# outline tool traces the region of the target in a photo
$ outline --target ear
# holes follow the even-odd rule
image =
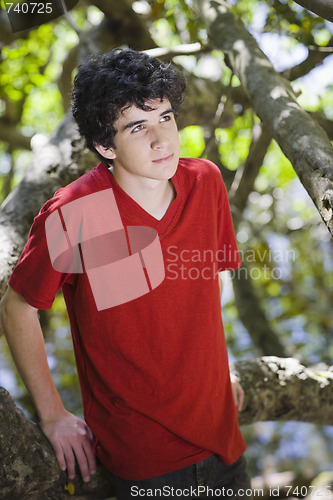
[[[116,158],[116,154],[113,148],[111,148],[105,147],[99,144],[94,143],[94,146],[97,152],[104,157],[108,159],[114,159]]]

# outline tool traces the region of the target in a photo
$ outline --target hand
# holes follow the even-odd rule
[[[67,469],[69,479],[75,478],[75,457],[78,463],[83,480],[87,483],[90,479],[90,475],[96,473],[96,463],[92,445],[92,435],[91,431],[87,425],[83,420],[64,410],[60,415],[53,419],[41,419],[40,424],[43,432],[53,446],[59,465],[61,470],[65,471]]]
[[[231,383],[233,396],[235,404],[236,407],[238,411],[241,411],[243,405],[244,397],[244,391],[242,387],[239,382],[239,380],[234,374],[230,374]]]

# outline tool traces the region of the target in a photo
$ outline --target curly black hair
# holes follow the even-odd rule
[[[105,147],[114,147],[114,137],[117,132],[114,125],[122,110],[130,106],[134,105],[144,110],[150,110],[147,101],[155,99],[168,99],[176,116],[182,102],[182,97],[186,87],[185,77],[170,64],[166,65],[159,60],[144,53],[135,51],[131,49],[113,49],[110,53],[91,56],[80,65],[74,83],[72,98],[72,113],[78,125],[80,134],[85,138],[86,146],[104,160],[95,149],[94,144],[99,144]]]

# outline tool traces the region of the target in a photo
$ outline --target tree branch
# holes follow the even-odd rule
[[[77,472],[76,478],[69,483],[65,472],[60,470],[52,447],[38,426],[26,420],[23,412],[16,407],[12,399],[6,390],[0,387],[0,442],[1,456],[0,479],[0,500],[17,499],[30,499],[43,498],[43,500],[68,500],[68,489],[80,498],[102,499],[112,495],[112,489],[106,472],[102,465],[98,464],[97,471],[89,483],[84,483]],[[89,493],[89,497],[83,496]]]
[[[238,167],[234,181],[229,190],[229,198],[233,213],[233,217],[234,225],[237,227],[240,221],[242,213],[246,206],[248,197],[253,190],[255,181],[264,160],[268,148],[271,141],[271,137],[268,131],[262,125],[254,124],[252,132],[252,139],[247,158],[243,166]]]
[[[280,73],[282,76],[290,81],[293,81],[306,75],[313,69],[323,63],[326,57],[330,56],[332,54],[333,46],[332,48],[333,39],[331,39],[328,45],[325,47],[325,51],[319,49],[323,48],[314,46],[309,48],[309,52],[306,59],[300,63],[292,67],[287,69]]]
[[[154,47],[156,46],[150,34],[146,24],[143,21],[133,10],[129,4],[125,1],[119,2],[119,0],[108,0],[107,2],[104,0],[86,0],[89,4],[94,5],[103,12],[107,20],[110,31],[119,45],[125,44],[137,50],[142,50]]]
[[[231,367],[232,371],[238,375],[245,392],[244,410],[239,414],[239,425],[246,425],[260,421],[285,421],[294,420],[302,422],[309,422],[321,425],[333,425],[333,366],[321,368],[313,367],[308,368],[299,363],[295,358],[279,358],[274,356],[244,361],[239,361]]]
[[[294,2],[308,10],[325,19],[333,23],[333,5],[331,0],[294,0]]]
[[[233,70],[240,80],[249,97],[251,104],[272,135],[277,141],[284,154],[291,162],[302,183],[308,192],[329,230],[333,235],[333,148],[324,130],[298,105],[292,89],[289,83],[275,71],[267,58],[258,47],[257,43],[245,28],[241,22],[235,19],[228,4],[223,0],[193,0],[202,22],[206,25],[211,42],[227,53]]]
[[[31,138],[25,136],[19,132],[16,126],[8,124],[5,119],[0,119],[0,140],[8,143],[11,149],[16,149],[20,148],[25,149],[30,149],[30,142]]]
[[[80,46],[78,42],[78,44],[71,48],[67,54],[63,64],[61,73],[58,79],[58,87],[62,97],[62,101],[65,112],[69,109],[71,101],[72,75],[73,69],[77,66],[78,58],[80,50]]]
[[[221,95],[225,95],[229,93],[229,87],[221,85],[221,83],[202,78],[197,77],[192,74],[182,70],[187,80],[187,89],[183,107],[179,115],[178,124],[180,129],[190,125],[198,125],[206,128],[210,127],[221,99]],[[230,94],[230,98],[233,103],[240,103],[243,108],[247,107],[248,103],[247,96],[240,87],[232,87]],[[230,109],[223,113],[223,117],[219,123],[219,127],[230,127],[235,118],[235,113]]]
[[[60,471],[52,448],[38,426],[27,421],[22,411],[17,408],[6,390],[0,387],[0,441],[1,457],[0,480],[0,500],[19,498],[29,499],[42,498],[46,500],[65,500],[69,496],[64,492],[69,489],[74,497],[101,500],[113,494],[107,473],[101,464],[98,465],[96,474],[89,483],[83,483],[78,472],[76,479],[68,483],[66,473]],[[295,420],[326,425],[333,425],[333,366],[325,369],[307,368],[303,366],[296,360],[291,358],[284,359],[273,356],[237,362],[230,368],[239,378],[245,393],[244,408],[239,415],[239,423],[244,426],[258,421],[275,420]]]
[[[211,48],[206,47],[197,42],[198,43],[183,44],[171,47],[158,47],[144,51],[150,56],[158,58],[161,60],[165,59],[170,61],[174,57],[181,55],[196,55],[211,51]]]
[[[318,122],[321,127],[325,130],[330,140],[333,141],[333,121],[318,113],[312,112],[308,112],[311,117]]]

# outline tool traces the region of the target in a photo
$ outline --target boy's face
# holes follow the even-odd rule
[[[113,160],[114,173],[130,181],[141,178],[160,180],[168,180],[175,174],[178,165],[180,149],[178,131],[174,115],[169,101],[156,99],[145,103],[153,109],[148,111],[132,106],[124,110],[114,124],[117,133],[114,138],[115,148],[104,148],[100,146],[95,147],[103,156]]]

